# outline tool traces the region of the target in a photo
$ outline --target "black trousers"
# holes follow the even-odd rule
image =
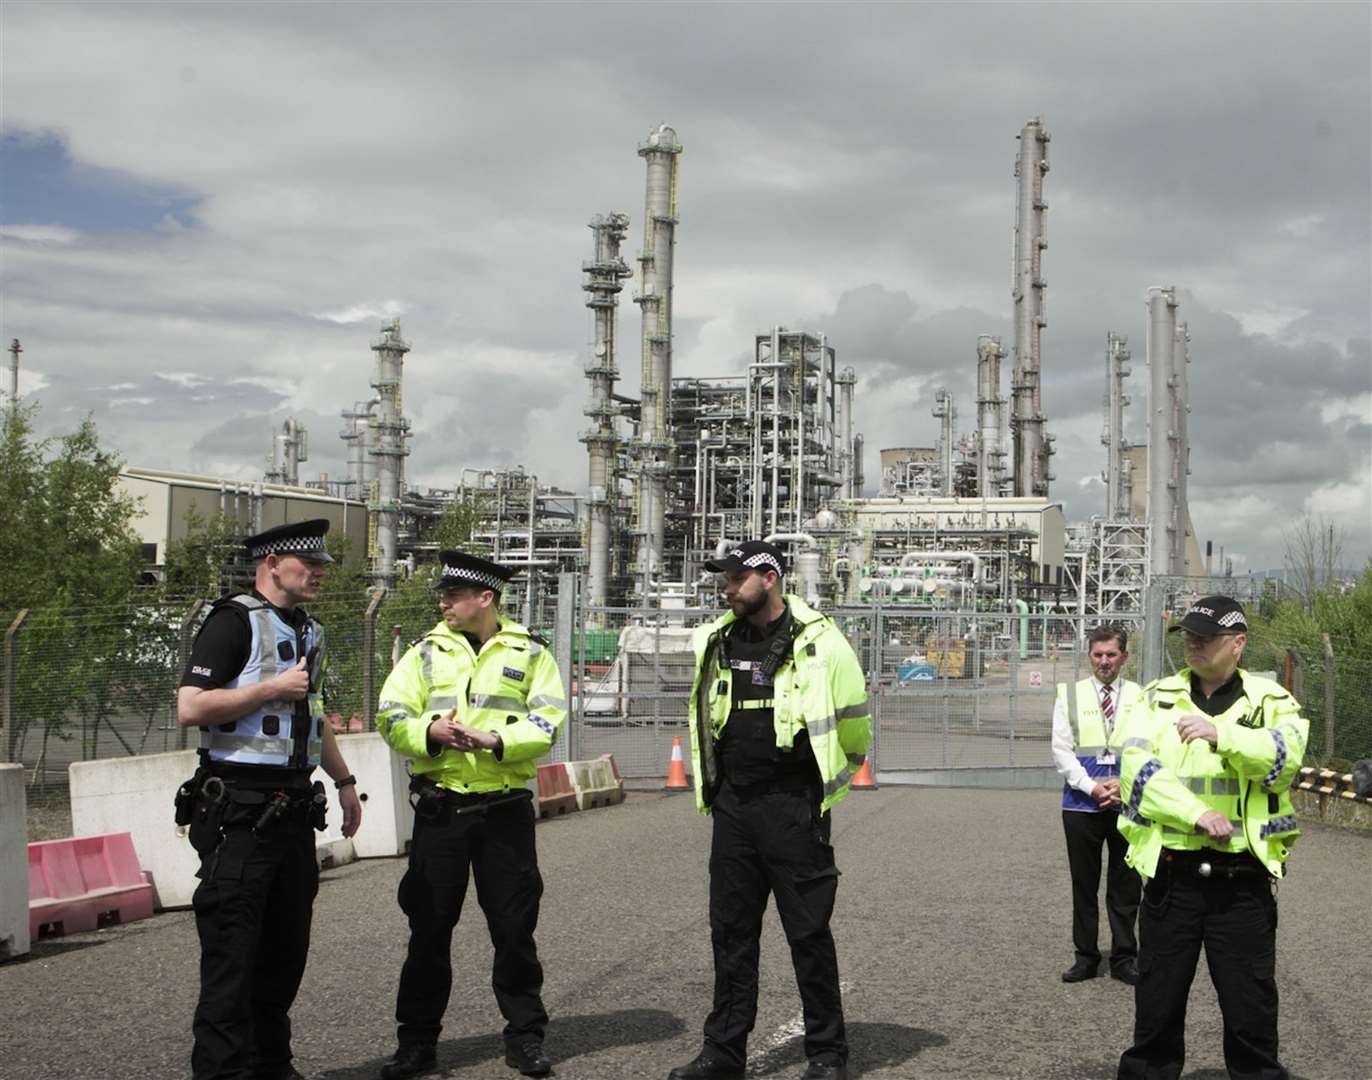
[[[470,876],[475,878],[478,902],[484,913],[494,951],[492,987],[505,1023],[504,1036],[507,1041],[531,1034],[542,1040],[549,1020],[541,998],[543,974],[534,939],[543,885],[537,863],[534,832],[535,818],[531,800],[520,799],[493,804],[488,810],[455,815],[435,822],[417,816],[407,871],[398,887],[399,904],[409,920],[411,935],[399,987],[396,1011],[400,1046],[434,1045],[439,1037],[452,986],[451,937],[462,910]]]
[[[319,886],[313,827],[298,815],[278,822],[259,840],[247,826],[228,828],[218,849],[202,859],[201,881],[193,896],[193,909],[201,945],[200,994],[193,1021],[192,1069],[195,1080],[242,1080],[280,1075],[291,1062],[289,1010],[296,995],[307,959],[313,902]]]
[[[710,919],[715,972],[714,1005],[704,1025],[705,1040],[719,1056],[742,1067],[746,1062],[746,1044],[756,1020],[761,926],[769,894],[773,894],[790,950],[803,1007],[805,1030],[804,1048],[807,1058],[834,1064],[845,1062],[848,1055],[835,947],[829,927],[839,875],[830,843],[831,816],[819,814],[817,797],[807,790],[746,795],[724,782],[712,805],[713,830],[710,863]]]
[[[1287,1080],[1289,1074],[1278,1061],[1278,993],[1275,978],[1275,941],[1277,906],[1270,879],[1260,876],[1207,879],[1160,864],[1158,875],[1145,886],[1140,921],[1140,980],[1137,986],[1134,1045],[1122,1055],[1117,1076],[1123,1080],[1174,1080],[1181,1075],[1185,1057],[1184,1029],[1186,1007],[1202,944],[1222,1012],[1224,1028],[1223,1055],[1231,1080]]]
[[[1103,846],[1107,851],[1106,906],[1111,935],[1110,963],[1113,968],[1138,956],[1135,922],[1140,902],[1142,878],[1123,861],[1128,844],[1117,828],[1118,813],[1112,812],[1088,812],[1063,810],[1062,815],[1072,887],[1073,914],[1072,931],[1075,954],[1078,960],[1098,963],[1101,955],[1098,943],[1099,909],[1098,898]]]

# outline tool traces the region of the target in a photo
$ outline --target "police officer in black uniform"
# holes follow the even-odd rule
[[[270,529],[245,541],[256,564],[254,589],[218,600],[197,636],[177,696],[178,723],[200,728],[200,769],[177,795],[177,822],[190,826],[190,838],[202,860],[193,906],[201,945],[201,992],[194,1016],[192,1064],[194,1080],[303,1080],[291,1063],[289,1011],[306,964],[313,901],[319,884],[313,830],[322,828],[327,798],[322,784],[310,779],[320,763],[339,791],[345,837],[354,835],[361,821],[361,806],[352,777],[324,717],[320,686],[323,663],[324,629],[299,605],[317,598],[330,558],[324,547],[329,521],[319,519]]]

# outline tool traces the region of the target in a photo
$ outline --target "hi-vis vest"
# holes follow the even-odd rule
[[[1057,702],[1067,714],[1073,741],[1073,752],[1089,776],[1096,780],[1120,776],[1120,747],[1119,732],[1123,729],[1126,710],[1133,707],[1139,698],[1140,690],[1137,683],[1120,680],[1111,685],[1116,696],[1113,732],[1105,732],[1105,722],[1094,681],[1088,678],[1074,684],[1057,684]],[[1098,812],[1101,808],[1089,795],[1068,784],[1064,784],[1062,807],[1068,810]],[[1113,763],[1105,764],[1098,760],[1105,755],[1113,759]]]
[[[462,793],[490,793],[522,787],[537,774],[537,759],[550,751],[568,711],[565,691],[556,661],[543,640],[516,623],[504,623],[476,654],[466,637],[441,622],[407,651],[387,678],[381,692],[376,726],[389,747],[413,760],[413,774],[426,777],[441,786]],[[426,732],[433,721],[456,707],[459,722],[500,735],[504,750],[499,760],[489,751],[460,752],[441,746],[431,755]]]
[[[772,708],[777,747],[789,750],[802,727],[807,731],[822,785],[821,810],[827,810],[847,796],[853,773],[863,764],[871,740],[871,718],[863,671],[849,643],[833,621],[810,608],[798,596],[787,594],[785,598],[793,620],[801,624],[790,654],[775,674]],[[705,772],[716,772],[713,743],[727,722],[732,706],[732,671],[719,663],[719,636],[737,617],[730,611],[716,621],[697,627],[693,635],[696,669],[689,705],[693,777],[698,810],[707,813]],[[702,746],[701,729],[708,728],[713,737]]]
[[[218,600],[216,607],[234,603],[245,613],[252,634],[248,660],[238,676],[224,685],[231,690],[261,683],[295,666],[301,654],[310,659],[310,689],[304,701],[270,701],[256,711],[230,722],[201,728],[200,745],[211,760],[235,764],[314,769],[319,764],[322,745],[323,701],[321,694],[324,632],[320,623],[310,617],[299,637],[274,607],[247,593]]]
[[[1218,740],[1214,749],[1204,738],[1182,743],[1175,723],[1182,714],[1199,713],[1190,698],[1190,668],[1145,687],[1143,702],[1129,714],[1122,741],[1121,810],[1118,827],[1129,843],[1126,861],[1146,877],[1154,876],[1161,849],[1192,850],[1207,848],[1231,852],[1251,851],[1275,877],[1282,877],[1287,854],[1300,834],[1288,790],[1302,762],[1308,738],[1308,721],[1300,716],[1298,702],[1279,684],[1239,669],[1244,694],[1220,716],[1207,717],[1217,728]],[[1227,816],[1235,829],[1228,843],[1213,841],[1193,827],[1201,815],[1212,809]]]

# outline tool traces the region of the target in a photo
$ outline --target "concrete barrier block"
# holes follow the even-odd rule
[[[538,766],[536,780],[538,789],[537,800],[537,811],[540,818],[548,818],[558,816],[578,809],[577,797],[567,770],[562,762]]]
[[[27,882],[27,845],[26,792],[23,766],[16,764],[0,764],[0,962],[29,954],[31,942]]]
[[[124,924],[153,915],[152,887],[140,867],[130,835],[126,832],[40,842],[28,844],[29,927],[31,939],[37,939],[43,927],[58,935],[95,930],[103,925]]]
[[[181,828],[173,823],[173,801],[177,788],[194,773],[197,765],[196,753],[186,751],[72,763],[69,768],[73,833],[78,837],[128,831],[143,868],[151,880],[157,909],[190,906],[200,861]]]
[[[338,745],[349,768],[358,780],[357,790],[360,797],[364,795],[362,827],[351,840],[357,858],[388,857],[406,854],[413,831],[414,813],[409,801],[408,778],[404,758],[390,749],[377,732],[337,736]],[[325,783],[330,796],[329,822],[331,830],[341,827],[341,809],[332,783],[320,769],[318,775]]]
[[[565,767],[574,789],[578,809],[582,810],[618,804],[624,797],[622,782],[615,777],[613,768],[605,756],[594,760],[566,762]]]

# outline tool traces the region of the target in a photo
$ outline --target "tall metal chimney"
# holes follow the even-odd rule
[[[1131,401],[1124,391],[1124,380],[1131,372],[1128,363],[1131,357],[1126,337],[1112,332],[1107,334],[1106,383],[1104,400],[1105,418],[1101,441],[1107,448],[1107,462],[1104,477],[1106,484],[1106,521],[1126,521],[1130,516],[1126,483],[1127,464],[1123,455],[1128,446],[1124,436],[1124,409]]]
[[[934,407],[931,411],[932,416],[941,421],[938,445],[939,463],[939,488],[942,495],[950,498],[953,493],[953,468],[954,424],[957,414],[952,394],[945,388],[940,388],[936,391]]]
[[[272,466],[264,478],[269,482],[293,486],[299,486],[299,464],[308,460],[308,430],[293,417],[288,417],[283,423],[280,431],[273,438]]]
[[[9,408],[12,413],[17,413],[19,402],[18,380],[19,366],[19,355],[23,351],[19,339],[15,338],[11,342],[8,350],[10,354],[10,361]]]
[[[646,188],[643,249],[637,257],[642,267],[642,289],[634,299],[642,308],[642,350],[638,506],[639,551],[637,569],[645,596],[663,559],[665,544],[665,510],[667,481],[671,466],[673,445],[670,423],[673,251],[677,212],[678,159],[682,148],[672,127],[660,124],[637,149],[646,162]]]
[[[378,402],[374,399],[368,402],[356,402],[351,410],[345,410],[340,414],[347,426],[339,433],[346,446],[347,468],[347,487],[351,498],[362,502],[370,497],[368,467],[368,453],[371,431],[370,426],[372,409]]]
[[[861,493],[855,486],[855,477],[860,470],[855,465],[852,420],[853,395],[856,379],[855,371],[850,366],[834,377],[839,390],[839,460],[842,498],[849,499],[859,497]]]
[[[1043,197],[1043,176],[1048,170],[1047,147],[1050,137],[1037,116],[1026,124],[1018,137],[1021,144],[1014,171],[1018,181],[1014,240],[1012,297],[1014,308],[1014,371],[1012,385],[1013,409],[1011,423],[1014,443],[1013,492],[1016,496],[1047,496],[1049,478],[1048,459],[1052,452],[1051,441],[1045,436],[1040,390],[1041,355],[1040,344],[1041,331],[1046,325],[1044,294],[1047,285],[1041,274],[1042,251],[1046,248],[1045,214],[1047,203]]]
[[[403,479],[403,458],[409,453],[404,443],[409,434],[409,422],[402,416],[402,377],[404,357],[411,347],[402,339],[399,318],[382,327],[380,335],[370,346],[376,354],[376,370],[371,384],[376,391],[378,406],[375,421],[375,438],[367,453],[374,459],[373,471],[377,482],[376,497],[368,503],[376,523],[373,575],[380,584],[389,586],[394,580],[399,516]]]
[[[604,607],[608,598],[612,502],[616,481],[614,471],[616,436],[614,419],[618,412],[613,397],[617,369],[617,297],[622,288],[621,281],[633,273],[620,255],[620,246],[627,233],[629,217],[621,212],[594,216],[589,224],[593,234],[594,258],[581,264],[587,276],[582,288],[589,294],[585,305],[594,312],[595,334],[592,354],[585,363],[585,374],[590,383],[590,401],[583,412],[592,419],[592,427],[579,437],[587,446],[589,464],[587,602],[593,607]]]
[[[983,498],[999,497],[1004,477],[1004,464],[1005,452],[1002,446],[1003,416],[1003,400],[1001,394],[1001,361],[1006,355],[999,337],[980,334],[977,345],[978,367],[977,384],[978,388],[977,469],[979,496]]]
[[[1177,574],[1177,490],[1176,483],[1177,433],[1174,427],[1173,379],[1173,353],[1177,328],[1175,287],[1155,287],[1148,289],[1147,302],[1148,313],[1146,350],[1150,377],[1148,445],[1148,515],[1151,537],[1150,569],[1154,575]]]

